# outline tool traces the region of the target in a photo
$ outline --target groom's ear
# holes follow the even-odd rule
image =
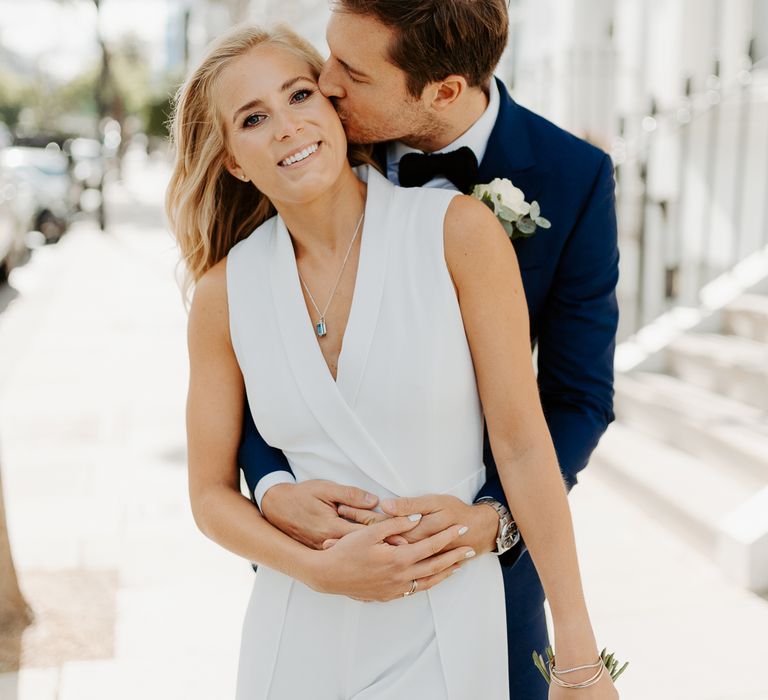
[[[431,107],[437,111],[443,111],[455,104],[458,99],[465,95],[468,89],[468,85],[466,80],[463,76],[457,75],[450,75],[441,81],[433,83],[427,86],[426,90],[430,91],[429,95]]]

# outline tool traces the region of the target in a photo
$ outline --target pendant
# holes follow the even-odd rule
[[[318,337],[322,337],[326,335],[327,331],[325,321],[322,317],[315,326]]]

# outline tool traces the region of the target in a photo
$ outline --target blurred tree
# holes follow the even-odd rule
[[[145,110],[145,126],[147,135],[151,137],[166,139],[168,136],[167,124],[170,118],[172,110],[172,96],[168,93],[167,95],[154,98],[147,103]]]
[[[19,119],[20,114],[23,108],[30,103],[30,93],[33,88],[18,76],[7,70],[0,68],[0,120],[7,124],[12,129],[14,129]]]
[[[125,111],[123,98],[113,75],[112,65],[113,59],[112,52],[101,31],[101,11],[104,0],[59,0],[64,3],[87,2],[92,3],[96,10],[96,41],[100,50],[99,68],[94,88],[94,96],[98,121],[100,125],[104,123],[110,118],[116,120],[122,128],[125,120]],[[119,168],[121,152],[119,150],[117,163]]]
[[[95,87],[97,78],[97,71],[95,67],[90,70],[79,75],[72,80],[59,87],[51,96],[52,107],[58,115],[70,113],[96,115]]]
[[[95,97],[100,120],[112,115],[122,125],[123,108],[122,100],[112,75],[112,54],[101,32],[100,14],[103,0],[91,0],[95,5],[97,13],[97,39],[101,52],[100,69],[96,85]]]
[[[31,623],[33,619],[33,612],[24,599],[19,588],[11,552],[7,526],[2,488],[1,468],[0,470],[0,633],[14,634]]]
[[[119,44],[113,48],[111,70],[117,90],[121,96],[126,114],[141,115],[150,99],[149,68],[146,49],[137,37],[129,35],[123,38]]]

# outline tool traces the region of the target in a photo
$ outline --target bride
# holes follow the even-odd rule
[[[382,498],[446,492],[470,502],[483,483],[483,423],[485,419],[504,489],[543,583],[553,616],[558,668],[593,665],[566,678],[574,683],[598,676],[578,691],[552,685],[549,698],[616,699],[609,674],[594,673],[597,647],[583,595],[566,493],[541,408],[530,356],[527,310],[514,250],[494,216],[483,203],[448,190],[402,189],[387,182],[362,149],[349,148],[334,106],[317,89],[322,60],[310,45],[289,31],[239,27],[217,41],[180,91],[172,125],[177,159],[166,199],[169,219],[194,290],[188,325],[190,376],[187,410],[190,498],[196,524],[212,541],[259,565],[243,625],[237,698],[464,699],[479,693],[493,699],[508,697],[504,595],[498,559],[461,546],[466,527],[452,527],[416,544],[390,545],[386,540],[415,526],[419,516],[393,518],[353,532],[321,552],[307,547],[270,525],[241,493],[236,461],[245,392],[260,434],[286,454],[297,479],[325,479],[357,486]]]

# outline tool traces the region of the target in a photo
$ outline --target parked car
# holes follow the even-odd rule
[[[0,282],[4,282],[7,278],[9,272],[25,258],[27,251],[25,241],[26,231],[20,220],[17,205],[18,189],[0,164]]]
[[[73,211],[73,197],[75,190],[69,171],[69,161],[57,146],[43,148],[23,146],[16,146],[0,150],[0,166],[7,172],[18,189],[29,191],[33,201],[32,209],[26,222],[27,230],[40,231],[45,237],[46,241],[53,242],[59,239],[68,228]]]

